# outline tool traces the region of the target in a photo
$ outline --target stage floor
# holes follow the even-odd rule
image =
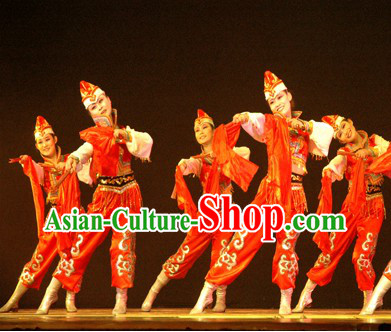
[[[69,314],[63,309],[52,309],[49,315],[43,316],[34,315],[35,310],[29,309],[21,310],[17,313],[0,314],[0,329],[31,329],[54,330],[190,330],[380,330],[389,330],[391,326],[391,310],[379,310],[374,315],[365,317],[358,316],[358,310],[324,310],[308,309],[304,314],[294,314],[283,317],[279,315],[277,310],[239,309],[228,309],[226,313],[215,314],[210,310],[203,314],[189,316],[189,309],[155,309],[149,313],[142,312],[138,309],[129,309],[125,315],[115,317],[111,315],[111,309],[80,309],[77,313]]]

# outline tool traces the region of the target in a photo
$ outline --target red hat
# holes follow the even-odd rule
[[[287,88],[282,80],[276,76],[276,75],[269,71],[264,72],[264,94],[267,101],[270,97],[274,97],[279,93],[284,90],[287,90]]]
[[[337,115],[328,115],[323,117],[322,116],[322,121],[330,125],[334,130],[334,138],[336,138],[336,135],[340,128],[340,126],[343,120],[345,120],[345,118],[341,116]]]
[[[92,104],[96,102],[98,97],[105,92],[102,90],[97,86],[85,81],[81,81],[80,84],[80,91],[82,99],[82,101],[86,109]]]
[[[204,123],[204,122],[209,123],[214,127],[214,123],[212,118],[205,112],[201,109],[198,109],[197,112],[197,116],[198,116],[195,121],[195,125],[199,124]]]
[[[44,117],[40,116],[38,116],[36,120],[36,123],[34,133],[35,139],[37,140],[44,137],[44,136],[48,134],[53,134],[54,136],[54,132],[51,126],[46,120]]]

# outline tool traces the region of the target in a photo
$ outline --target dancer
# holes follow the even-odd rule
[[[183,175],[193,174],[199,177],[204,193],[232,194],[232,187],[231,180],[237,183],[245,192],[258,167],[249,161],[250,151],[247,147],[232,148],[239,137],[240,125],[230,124],[221,126],[215,130],[213,119],[202,110],[198,110],[198,116],[194,124],[194,128],[196,140],[201,146],[202,153],[189,159],[182,159],[177,168],[175,194],[173,198],[177,198],[179,207],[194,218],[197,218],[197,211],[191,196],[183,179]],[[232,236],[232,232],[222,232],[218,230],[212,233],[200,232],[194,226],[187,234],[183,242],[176,253],[169,258],[163,265],[162,270],[150,290],[142,306],[142,311],[150,311],[154,301],[161,289],[172,279],[183,279],[195,262],[212,241],[211,266],[212,267]],[[217,288],[214,312],[224,312],[226,307],[225,299],[227,285],[221,285]]]
[[[243,128],[257,141],[266,143],[268,156],[268,173],[261,183],[253,204],[280,204],[285,210],[286,222],[290,222],[290,215],[297,213],[303,213],[308,209],[302,182],[303,176],[307,173],[306,164],[308,152],[320,157],[327,156],[329,147],[332,137],[332,128],[325,124],[312,121],[308,122],[299,118],[301,112],[293,112],[292,107],[292,96],[283,82],[268,70],[265,74],[264,90],[266,99],[273,114],[251,113],[243,113],[234,115],[234,122],[241,123]],[[196,305],[190,313],[194,314],[201,313],[210,302],[214,291],[219,285],[227,285],[233,282],[247,266],[261,246],[262,229],[255,233],[243,231],[236,233],[213,267],[207,274],[205,284]],[[281,291],[279,314],[291,314],[291,297],[298,271],[297,256],[295,252],[295,246],[298,235],[295,231],[287,232],[283,230],[277,234],[277,241],[276,250],[273,261],[273,274],[272,281],[278,285]]]
[[[324,190],[324,199],[332,203],[331,183],[336,180],[342,180],[344,174],[349,183],[349,192],[344,202],[340,213],[345,215],[347,232],[316,233],[314,240],[322,251],[312,269],[307,273],[308,279],[294,312],[301,312],[312,303],[311,294],[317,285],[322,286],[326,285],[331,281],[335,270],[341,258],[357,236],[352,259],[354,266],[359,289],[364,293],[364,308],[371,297],[375,279],[375,272],[372,266],[372,262],[376,248],[378,236],[384,217],[384,203],[381,188],[383,181],[383,174],[365,174],[364,170],[370,163],[372,159],[381,155],[387,150],[389,143],[378,135],[372,135],[369,139],[366,132],[355,128],[352,121],[337,115],[323,117],[323,121],[330,124],[334,129],[334,137],[340,141],[344,146],[338,150],[338,154],[323,170],[324,183],[329,182],[331,188]],[[328,209],[331,210],[331,203]]]
[[[126,128],[117,126],[117,111],[112,108],[111,100],[101,88],[83,80],[80,84],[82,101],[96,125],[81,132],[80,136],[85,142],[79,149],[71,154],[66,163],[65,167],[66,171],[74,172],[78,164],[87,164],[91,158],[90,176],[97,185],[92,202],[88,207],[88,214],[102,214],[103,218],[109,218],[114,209],[118,207],[128,207],[130,213],[139,213],[142,202],[140,190],[131,168],[132,155],[143,160],[149,160],[153,142],[149,134],[135,131],[128,126]],[[127,289],[133,287],[136,260],[135,249],[135,234],[128,231],[123,232],[112,231],[112,244],[110,249],[112,277],[112,286],[116,288],[116,302],[113,311],[113,315],[126,313],[127,299]],[[106,228],[104,232],[97,232],[83,233],[77,244],[78,256],[74,258],[72,272],[60,267],[54,274],[56,282],[49,287],[40,307],[47,313],[61,285],[68,290],[76,292],[85,270],[94,251],[104,240],[111,229]]]
[[[360,315],[371,315],[383,301],[383,297],[391,287],[391,260],[384,271],[382,276],[374,289],[372,296],[360,313]],[[366,171],[366,173],[381,173],[391,178],[391,144],[390,144],[386,153],[385,153],[371,164]]]
[[[32,189],[35,207],[38,231],[38,244],[30,261],[24,267],[15,290],[8,302],[0,309],[0,313],[18,310],[18,302],[29,288],[39,289],[42,281],[52,262],[58,252],[64,262],[71,258],[72,234],[63,234],[43,231],[45,220],[44,214],[45,206],[41,185],[47,194],[46,203],[49,207],[56,207],[58,214],[61,215],[66,212],[70,212],[70,207],[76,207],[80,208],[80,192],[76,173],[68,177],[58,168],[67,160],[68,155],[61,155],[61,149],[57,144],[58,139],[51,126],[42,116],[38,116],[36,120],[36,124],[34,132],[36,147],[44,161],[43,163],[35,163],[30,156],[24,155],[9,162],[18,162],[22,165],[24,173],[30,178]],[[77,310],[74,303],[75,297],[73,292],[68,291],[66,297],[66,308],[69,313]]]

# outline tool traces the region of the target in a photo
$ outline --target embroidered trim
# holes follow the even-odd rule
[[[98,178],[98,184],[101,185],[105,185],[117,187],[121,187],[135,180],[133,172],[132,173],[121,176],[110,177],[108,176],[102,176]]]
[[[119,188],[115,186],[102,185],[98,185],[98,188],[102,191],[114,192],[120,194],[121,194],[129,188],[137,184],[136,180],[135,180],[131,182],[120,188]]]

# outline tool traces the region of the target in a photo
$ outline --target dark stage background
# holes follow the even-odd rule
[[[230,121],[235,113],[245,111],[269,112],[263,96],[263,72],[268,69],[276,73],[294,93],[297,107],[303,111],[303,118],[319,120],[324,115],[337,113],[352,118],[357,127],[390,139],[390,78],[391,39],[389,2],[313,1],[311,7],[297,1],[286,7],[285,2],[183,1],[164,2],[124,1],[100,4],[91,1],[86,3],[37,1],[33,4],[1,1],[1,96],[0,100],[2,137],[0,161],[1,183],[0,263],[1,275],[0,303],[4,304],[13,291],[23,266],[31,257],[37,242],[36,224],[30,184],[19,166],[7,164],[8,158],[28,154],[41,160],[34,146],[33,131],[37,114],[44,116],[54,128],[63,152],[71,152],[82,144],[77,133],[93,124],[80,102],[79,81],[86,80],[102,87],[111,98],[119,113],[119,122],[151,134],[154,140],[152,163],[142,163],[136,159],[133,164],[143,195],[144,205],[162,212],[178,212],[176,204],[170,197],[174,182],[174,170],[178,160],[201,152],[194,138],[193,125],[197,108],[202,108],[214,118],[216,124]],[[228,306],[239,308],[279,308],[279,288],[271,283],[271,267],[274,245],[266,244],[248,268],[228,289]],[[135,287],[129,291],[128,307],[139,307],[166,259],[175,252],[184,237],[183,233],[169,234],[139,233],[137,237],[137,261]],[[114,305],[114,290],[110,286],[109,237],[96,252],[86,272],[82,289],[77,298],[78,307],[110,307]],[[361,308],[363,295],[357,288],[351,259],[352,247],[341,261],[331,284],[314,291],[314,306],[320,308]],[[171,282],[161,293],[156,302],[157,307],[192,307],[196,301],[209,265],[209,249],[195,265],[184,280]],[[251,160],[261,166],[248,192],[236,188],[235,199],[242,206],[251,201],[267,168],[266,148],[243,132],[238,143],[252,149]],[[305,272],[312,266],[319,253],[308,232],[300,236],[296,250],[300,258],[300,271],[293,299],[295,305],[306,280]],[[310,211],[316,211],[321,171],[328,161],[308,160],[309,173],[304,182]],[[379,277],[390,258],[390,220],[385,219],[373,265]],[[29,291],[21,301],[21,307],[38,307],[50,277],[48,273],[40,291]],[[346,192],[347,182],[334,184],[335,212],[339,209]],[[391,183],[387,178],[384,185],[385,206],[391,211]],[[84,207],[90,202],[93,190],[82,184]],[[194,193],[200,193],[199,181],[189,178]],[[385,308],[391,308],[391,293],[385,298]],[[335,155],[338,143],[332,142],[330,157]],[[64,291],[57,306],[63,307]]]

